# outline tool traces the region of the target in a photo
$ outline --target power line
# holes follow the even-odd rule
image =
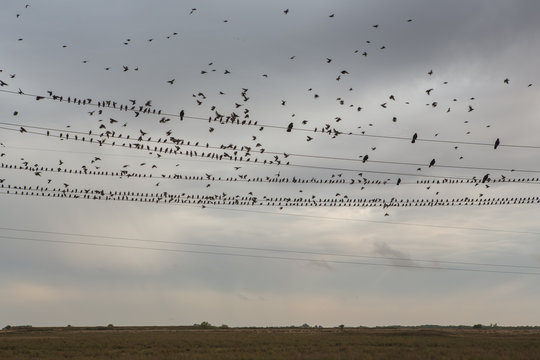
[[[0,227],[0,230],[56,235],[79,237],[94,238],[115,240],[130,241],[181,245],[205,247],[255,251],[276,252],[315,255],[355,258],[362,258],[404,261],[425,262],[464,265],[517,268],[540,269],[540,266],[533,266],[485,263],[457,261],[430,260],[420,259],[404,258],[350,254],[331,252],[321,252],[310,250],[300,250],[253,247],[239,246],[221,245],[205,243],[198,243],[158,240],[124,237],[88,234],[75,233],[51,231],[25,229],[6,227]]]
[[[270,212],[259,210],[231,208],[225,208],[213,206],[207,206],[206,209],[213,210],[218,210],[253,213],[271,215],[296,217],[312,219],[346,221],[370,223],[389,225],[394,225],[418,227],[423,227],[444,229],[472,231],[481,231],[499,233],[524,234],[525,235],[540,235],[540,232],[520,231],[515,230],[493,229],[489,228],[467,227],[461,226],[439,225],[432,224],[412,223],[388,221],[372,220],[361,219],[324,216],[315,215],[297,214],[282,212]]]
[[[66,244],[100,247],[114,248],[144,250],[157,251],[180,253],[187,253],[205,255],[213,255],[220,256],[278,260],[326,263],[371,266],[396,267],[401,268],[411,268],[427,270],[443,270],[468,272],[491,273],[521,275],[540,275],[540,273],[532,272],[482,269],[433,266],[425,266],[409,264],[387,264],[367,262],[348,261],[340,260],[325,260],[309,258],[289,257],[266,255],[231,253],[207,251],[161,248],[122,245],[84,242],[78,241],[54,240],[7,236],[0,236],[0,238],[8,240],[15,240],[47,243]]]

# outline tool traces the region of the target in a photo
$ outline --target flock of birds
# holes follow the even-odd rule
[[[539,183],[539,177],[509,176],[514,172],[539,173],[535,170],[442,164],[436,157],[416,162],[382,160],[373,155],[379,144],[375,144],[366,151],[344,156],[320,155],[310,152],[284,151],[287,139],[300,134],[309,147],[323,137],[336,142],[342,139],[361,139],[399,142],[403,144],[438,143],[458,150],[462,146],[475,146],[496,151],[508,146],[500,136],[489,141],[439,140],[439,134],[427,135],[421,128],[403,137],[374,133],[375,122],[350,125],[346,118],[367,111],[384,111],[383,117],[396,124],[400,122],[396,106],[413,106],[412,96],[390,93],[377,104],[360,104],[351,102],[342,94],[334,99],[339,112],[330,122],[304,118],[293,109],[286,120],[275,121],[253,115],[252,106],[254,96],[248,86],[239,88],[234,95],[214,87],[211,94],[206,91],[193,91],[191,104],[186,104],[180,109],[161,109],[154,105],[159,99],[134,99],[122,100],[60,93],[49,89],[22,89],[17,83],[17,74],[0,68],[0,94],[56,105],[64,110],[75,105],[77,114],[84,110],[90,128],[70,124],[66,126],[39,124],[22,117],[20,109],[12,109],[12,119],[0,121],[0,194],[77,199],[144,202],[206,206],[269,206],[281,209],[289,207],[381,207],[499,205],[540,203],[538,196],[493,196],[458,194],[449,198],[441,198],[439,191],[429,198],[422,198],[415,194],[409,197],[395,195],[396,188],[411,184],[428,190],[433,186],[464,185],[489,189],[492,185]],[[76,167],[70,167],[61,159],[41,154],[38,160],[22,159],[10,142],[15,139],[19,141],[60,141],[74,150],[92,146],[99,156],[92,155]],[[433,69],[427,68],[424,77],[434,85],[424,90],[424,105],[431,111],[458,112],[459,116],[476,111],[474,96],[465,100],[436,98],[437,86],[450,86],[448,81],[439,82]],[[215,73],[229,78],[235,74],[231,67],[218,67],[213,60],[196,70],[203,78]],[[107,182],[98,183],[103,178],[113,178],[119,181],[136,180],[141,190],[110,190]],[[349,78],[354,70],[338,68],[332,74],[348,95],[355,91]],[[137,164],[130,162],[117,164],[104,148],[122,153],[142,155],[147,159]],[[190,182],[189,191],[176,192],[169,190],[155,192],[156,188],[173,181]],[[116,67],[107,64],[105,71],[117,70],[123,73],[147,70],[141,65],[122,64]],[[199,172],[187,173],[179,170],[184,159],[195,159],[201,164]],[[474,170],[474,176],[457,173],[449,177],[430,170],[439,168]],[[226,133],[228,128],[238,132],[236,143],[224,142],[218,133]],[[219,186],[224,183],[243,184],[239,193],[231,194]],[[305,87],[312,102],[320,101],[323,95],[314,87]],[[372,57],[371,49],[351,49],[350,53],[361,58]],[[291,100],[282,98],[275,101],[276,111],[290,108]],[[206,135],[189,135],[186,127],[200,127],[204,124]],[[281,195],[275,196],[255,184],[278,186]],[[387,45],[366,40],[364,45],[385,52]],[[173,88],[179,84],[176,76],[161,81],[163,85]],[[280,139],[268,147],[263,140],[268,132]],[[320,60],[324,66],[334,66],[335,59],[328,57]],[[274,75],[264,69],[257,76],[266,80]],[[169,41],[180,36],[177,31],[162,36]],[[122,46],[134,46],[134,38],[125,38]],[[510,77],[500,80],[500,86],[511,86]],[[201,15],[196,8],[190,8],[187,16]],[[405,19],[404,26],[414,26],[414,19]],[[284,9],[281,16],[292,16],[290,9]],[[364,189],[374,189],[369,195],[361,195]],[[287,56],[290,62],[297,61],[297,55]],[[82,58],[81,63],[88,67],[92,62]],[[372,31],[378,31],[380,24],[372,24]],[[315,189],[310,195],[302,185]],[[335,162],[353,164],[345,166],[334,166]],[[15,15],[17,19],[25,19],[22,12]],[[412,170],[394,170],[396,165]],[[176,162],[174,168],[168,165],[171,159]],[[155,44],[155,36],[145,40]],[[329,13],[327,18],[334,19],[336,14]],[[70,46],[64,43],[59,47],[64,49]],[[32,10],[28,3],[23,10]],[[471,135],[471,130],[467,129],[464,135]],[[271,170],[272,175],[260,173]],[[533,87],[531,82],[523,87]]]

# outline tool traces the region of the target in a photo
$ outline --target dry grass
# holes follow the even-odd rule
[[[458,329],[291,329],[199,329],[187,327],[139,327],[135,328],[92,329],[74,328],[37,328],[0,331],[0,359],[38,359],[42,360],[57,359],[128,359],[133,360],[154,359],[357,359],[535,359],[540,355],[540,330],[520,330],[490,329],[486,330]]]

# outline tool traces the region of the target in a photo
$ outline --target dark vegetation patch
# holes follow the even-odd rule
[[[62,358],[79,359],[166,359],[370,359],[427,359],[534,359],[540,352],[540,329],[491,329],[487,330],[463,329],[373,328],[248,328],[152,327],[114,327],[25,328],[0,331],[0,359],[34,359],[49,360]]]

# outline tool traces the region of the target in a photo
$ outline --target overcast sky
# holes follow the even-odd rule
[[[445,324],[540,325],[540,294],[539,155],[540,5],[538,1],[430,1],[426,0],[342,1],[159,1],[26,2],[3,0],[0,15],[0,182],[0,325],[188,325],[202,321],[233,326],[340,325],[355,326]],[[238,200],[239,204],[167,202],[187,197]],[[393,206],[431,200],[445,201],[449,206]],[[328,206],[340,202],[372,201],[375,206]],[[531,198],[530,203],[508,204],[506,199]],[[160,203],[126,201],[161,198]],[[123,176],[93,175],[105,171]],[[83,199],[85,192],[101,199]],[[486,198],[491,205],[476,205]]]

